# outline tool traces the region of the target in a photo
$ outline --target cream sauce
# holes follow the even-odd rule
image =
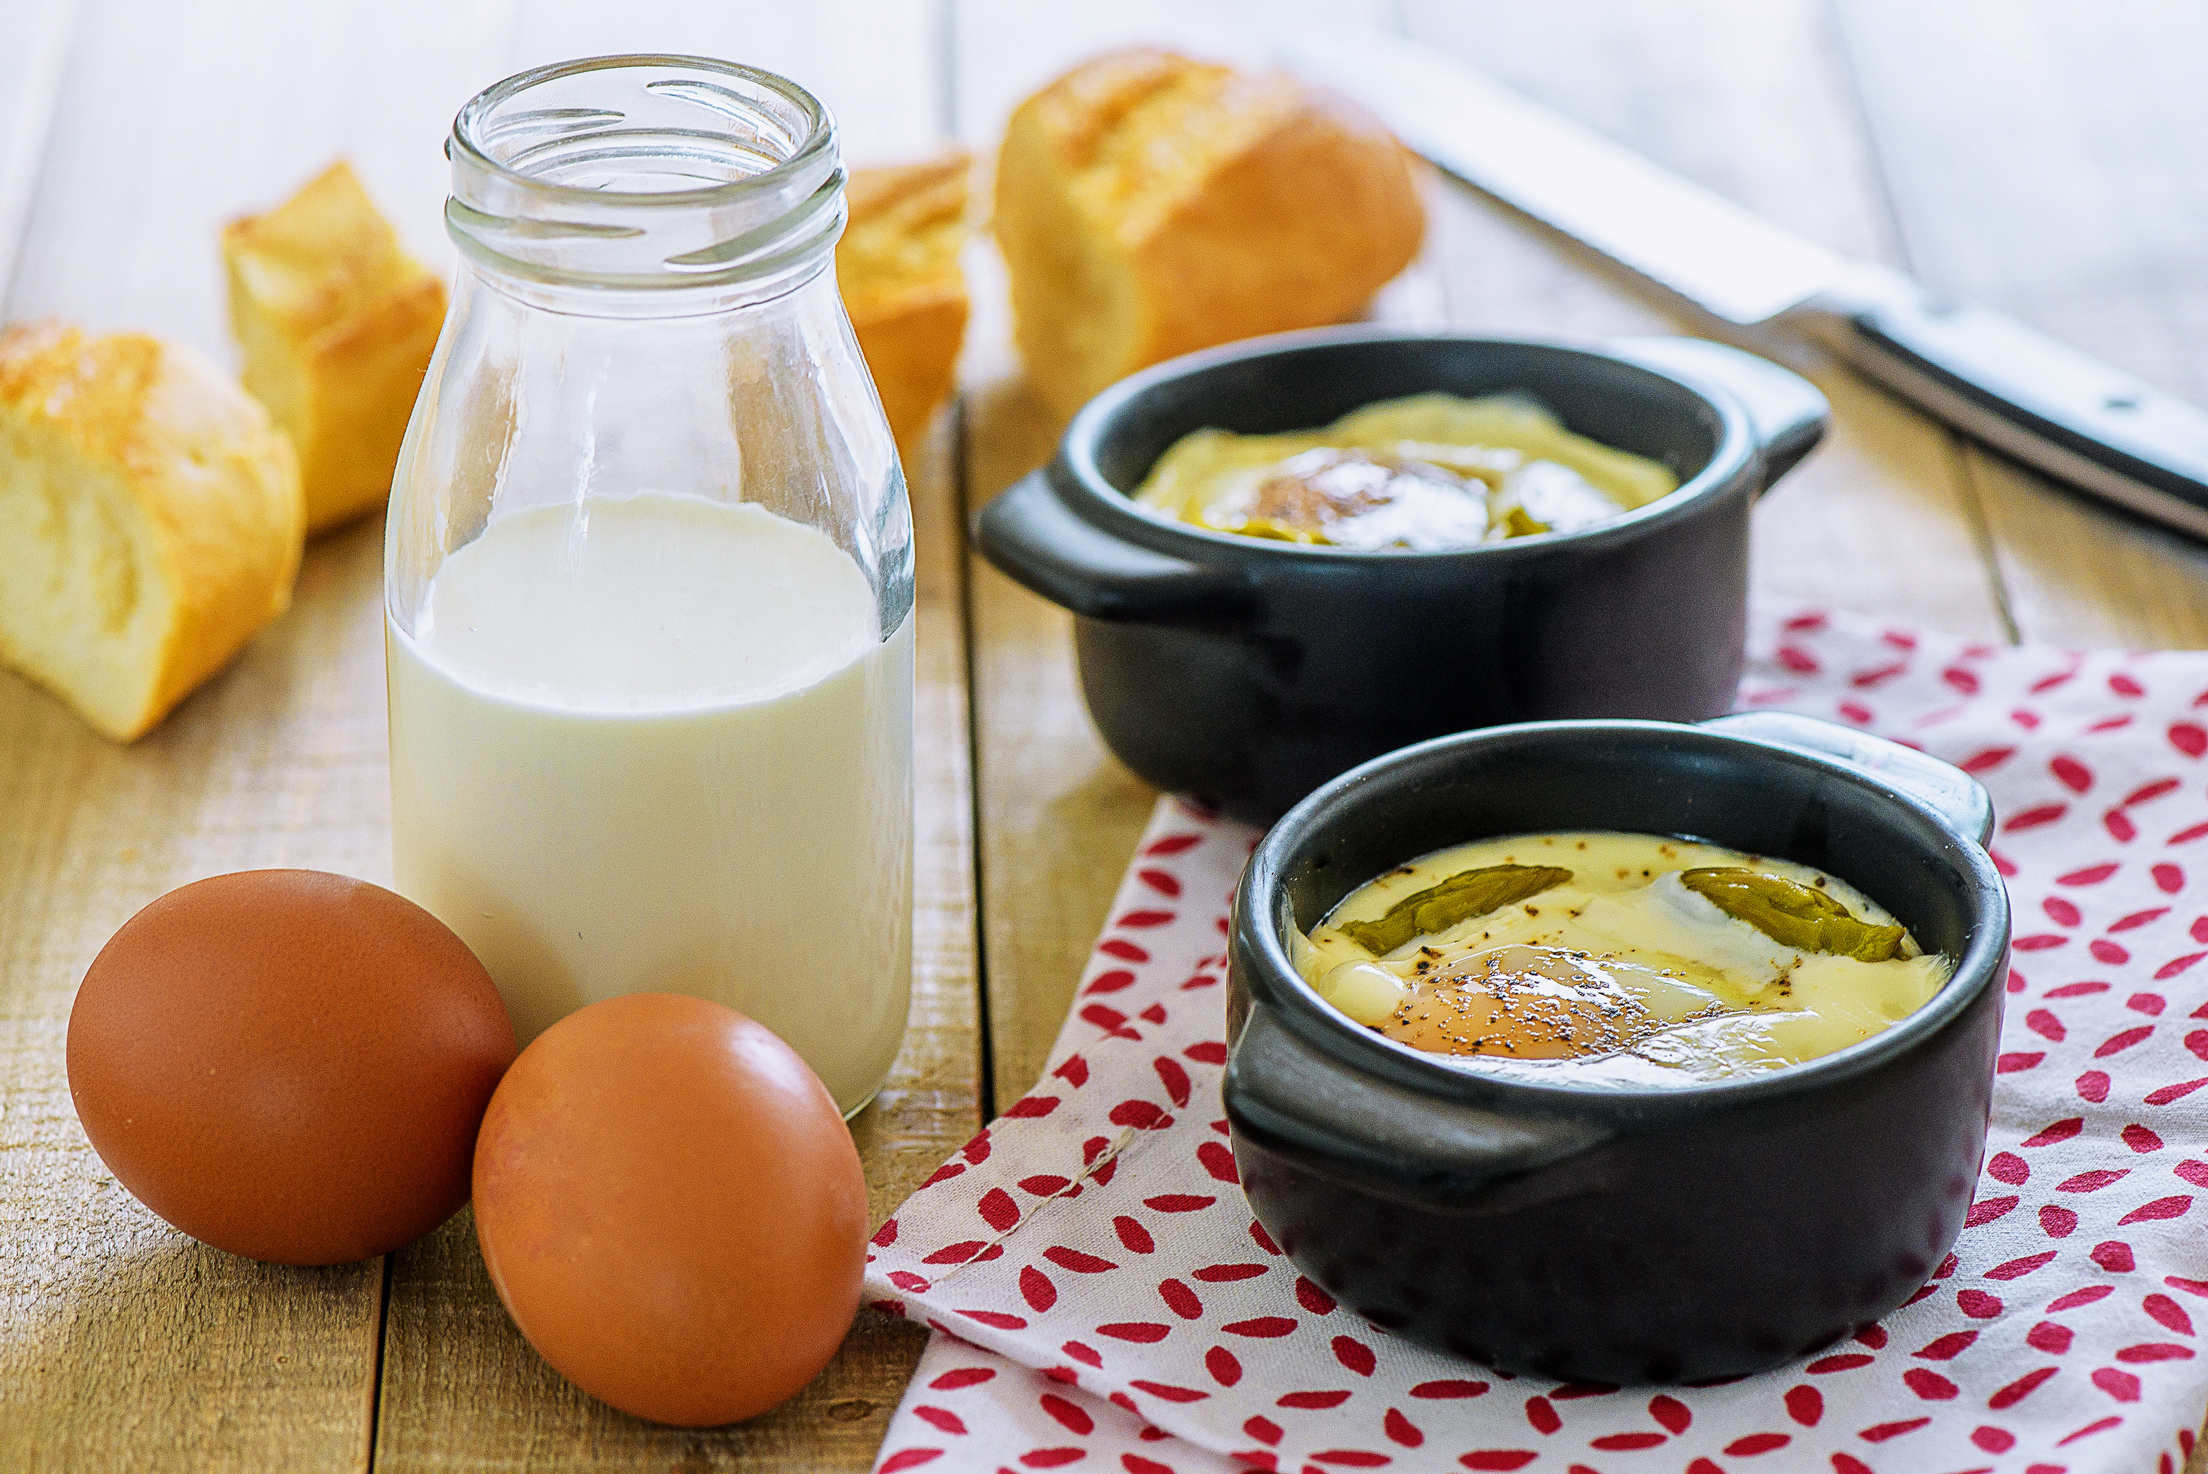
[[[1137,501],[1158,512],[1208,529],[1305,545],[1335,546],[1354,551],[1443,551],[1545,532],[1571,532],[1601,524],[1670,493],[1679,482],[1665,466],[1574,434],[1545,409],[1523,396],[1503,394],[1471,399],[1437,392],[1375,402],[1318,429],[1262,436],[1205,428],[1184,436],[1161,456],[1137,494]]]
[[[1889,912],[1841,878],[1801,865],[1678,838],[1596,831],[1506,837],[1445,849],[1378,877],[1347,896],[1308,937],[1293,938],[1299,968],[1327,1000],[1356,1020],[1401,1041],[1483,1070],[1610,1085],[1676,1085],[1784,1068],[1866,1039],[1923,1006],[1947,980],[1951,959],[1928,954],[1904,931],[1895,957],[1875,962],[1784,945],[1681,882],[1681,871],[1739,867],[1785,878],[1828,896],[1865,924],[1899,926]],[[1538,893],[1422,934],[1378,954],[1349,933],[1385,917],[1398,902],[1466,872],[1504,864],[1570,871]]]

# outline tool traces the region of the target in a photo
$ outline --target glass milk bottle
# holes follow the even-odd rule
[[[389,516],[385,585],[395,868],[399,889],[453,927],[491,971],[524,1042],[585,1003],[628,992],[675,991],[719,999],[774,1029],[814,1067],[847,1115],[869,1100],[890,1068],[907,1020],[912,926],[913,565],[909,505],[891,436],[839,299],[831,259],[846,216],[834,126],[820,102],[783,77],[715,60],[658,56],[598,58],[526,72],[476,96],[455,120],[447,225],[462,254],[460,281],[398,464]]]

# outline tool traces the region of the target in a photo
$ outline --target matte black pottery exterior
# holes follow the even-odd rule
[[[1834,1342],[1895,1308],[1924,1282],[1959,1232],[1981,1161],[1996,1057],[2009,929],[2007,898],[1983,847],[1991,810],[1973,780],[1907,750],[1805,718],[1753,715],[1696,727],[1636,722],[1531,723],[1440,739],[1373,762],[1318,791],[1275,826],[1252,857],[1235,900],[1224,1099],[1236,1158],[1252,1210],[1300,1268],[1361,1316],[1428,1344],[1515,1372],[1608,1383],[1695,1381],[1762,1371]],[[1828,868],[1885,904],[1927,947],[1959,958],[1952,981],[1919,1012],[1847,1050],[1767,1075],[1668,1090],[1579,1089],[1487,1077],[1400,1045],[1337,1014],[1296,974],[1282,940],[1291,922],[1307,930],[1357,884],[1420,854],[1482,837],[1583,827],[1683,835]]]
[[[1285,335],[1176,359],[1113,386],[1076,415],[1053,462],[994,500],[975,517],[974,541],[995,566],[1073,613],[1084,699],[1106,743],[1127,766],[1159,787],[1192,794],[1242,820],[1269,822],[1323,781],[1382,752],[1444,733],[1522,720],[1588,716],[1699,720],[1729,708],[1743,660],[1750,505],[1822,437],[1828,406],[1812,385],[1764,360],[1700,339],[1640,339],[1594,348],[1357,328]],[[1667,464],[1683,483],[1676,493],[1600,527],[1439,553],[1362,553],[1215,533],[1148,513],[1129,499],[1160,454],[1184,433],[1210,425],[1252,434],[1318,426],[1366,403],[1433,389],[1469,395],[1522,390],[1580,434]]]

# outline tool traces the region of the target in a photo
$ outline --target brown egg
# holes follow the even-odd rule
[[[865,1254],[867,1191],[856,1150],[831,1096],[805,1063],[771,1031],[725,1006],[691,997],[645,993],[595,1003],[559,1021],[529,1045],[501,1084],[484,1118],[474,1165],[475,1215],[483,1256],[502,1299],[525,1336],[553,1366],[586,1392],[622,1410],[661,1422],[700,1427],[750,1418],[795,1394],[830,1360],[856,1314]]]
[[[475,955],[434,916],[392,892],[356,879],[302,869],[227,873],[184,886],[144,907],[113,936],[89,968],[74,1004],[67,1037],[67,1071],[76,1111],[93,1146],[119,1182],[170,1224],[214,1246],[256,1259],[293,1264],[345,1263],[395,1250],[435,1228],[468,1199],[473,1140],[485,1106],[515,1051],[514,1032],[501,999]]]

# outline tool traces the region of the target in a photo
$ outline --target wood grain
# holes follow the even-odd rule
[[[411,247],[442,260],[443,135],[453,113],[495,63],[480,22],[488,1],[296,6],[280,0],[213,0],[198,6],[148,7],[122,0],[80,0],[82,8],[7,306],[10,317],[55,313],[97,328],[133,327],[179,339],[232,363],[216,234],[225,219],[275,204],[340,152],[351,156]],[[352,57],[346,67],[317,66],[316,58]]]
[[[36,181],[41,170],[76,27],[77,0],[26,0],[0,14],[0,301],[4,298],[25,229]]]
[[[109,1180],[77,1128],[61,1076],[61,1045],[72,988],[101,940],[139,905],[185,880],[232,869],[293,863],[388,879],[377,529],[364,527],[310,550],[291,614],[143,743],[117,750],[86,733],[60,704],[12,676],[0,677],[0,833],[0,996],[7,1033],[0,1113],[0,1197],[38,1210],[0,1216],[0,1275],[10,1311],[0,1322],[0,1467],[133,1468],[174,1461],[213,1468],[358,1467],[367,1461],[383,1263],[309,1272],[252,1265],[192,1244],[156,1221]],[[29,210],[7,301],[11,318],[57,313],[104,325],[145,326],[226,358],[213,231],[220,218],[267,202],[288,185],[283,146],[329,151],[336,143],[301,101],[312,80],[268,62],[330,49],[323,22],[279,7],[211,6],[197,17],[88,3],[46,120],[27,115],[33,97],[20,92],[10,140],[46,139],[35,173],[16,176]],[[46,6],[47,32],[67,6]]]
[[[325,541],[309,551],[292,612],[144,741],[122,750],[93,737],[61,704],[13,675],[0,675],[0,1203],[0,1468],[359,1468],[367,1462],[384,1264],[295,1271],[247,1263],[194,1244],[161,1224],[112,1182],[85,1141],[67,1097],[62,1048],[73,987],[101,943],[134,909],[174,886],[215,872],[299,864],[384,880],[388,874],[377,530],[370,526]],[[92,0],[80,6],[59,87],[15,92],[10,139],[45,138],[35,175],[15,174],[29,202],[6,301],[9,318],[62,314],[103,326],[145,326],[226,358],[214,228],[224,216],[265,203],[290,185],[285,147],[335,148],[313,119],[315,79],[284,63],[376,27],[366,17],[269,5],[212,5],[193,13]],[[7,12],[6,24],[53,25],[59,7]],[[42,94],[51,117],[28,115]]]
[[[949,113],[948,82],[942,63],[942,7],[933,0],[810,0],[803,5],[729,4],[719,0],[643,0],[611,6],[600,0],[505,0],[512,29],[501,63],[508,72],[577,57],[629,52],[667,52],[721,57],[766,68],[797,80],[827,104],[837,126],[845,163],[907,162],[932,153],[942,139]],[[497,76],[485,75],[475,85],[486,85]]]
[[[1407,20],[1414,35],[1471,62],[1512,87],[1763,215],[1833,249],[1858,257],[1889,260],[1896,252],[1846,76],[1835,65],[1819,7],[1811,0],[1687,0],[1655,10],[1625,9],[1589,0],[1531,8],[1488,0],[1449,4],[1413,0]],[[1815,380],[1835,406],[1828,442],[1758,506],[1751,562],[1752,588],[1760,597],[1801,599],[1982,637],[2006,638],[1999,590],[1983,569],[1981,526],[1960,458],[1944,430],[1811,351],[1768,340],[1760,344]],[[1462,328],[1538,334],[1722,333],[1717,325],[1546,228],[1465,190],[1452,190],[1443,217],[1451,321]],[[1581,38],[1571,68],[1553,65],[1566,37]]]
[[[1934,6],[1899,0],[1849,0],[1832,11],[1859,89],[1906,266],[1926,281],[1977,299],[2197,403],[2208,402],[2208,97],[2198,58],[2208,54],[2208,11],[2150,0],[2122,0],[2085,11],[2044,0],[1954,0]],[[1965,454],[1971,486],[1984,509],[1995,569],[2022,639],[2066,644],[2186,647],[2208,646],[2208,549],[2106,509],[1974,447]]]
[[[322,1271],[260,1266],[196,1244],[167,1227],[113,1182],[83,1136],[67,1093],[62,1049],[74,987],[106,937],[143,903],[189,880],[236,869],[299,865],[388,879],[380,629],[351,616],[360,590],[380,590],[380,538],[371,527],[324,542],[311,551],[293,612],[151,735],[127,750],[104,743],[55,700],[11,676],[0,677],[0,1086],[0,1414],[0,1469],[359,1467],[365,1463],[383,1268],[381,1261]]]
[[[2208,56],[2208,8],[2159,0],[2107,0],[2087,8],[2049,0],[1846,0],[1832,5],[1833,22],[1858,85],[1900,244],[1920,277],[2021,316],[2045,331],[2197,403],[2208,403],[2208,93],[2201,59]]]
[[[466,1214],[392,1261],[317,1272],[255,1266],[189,1243],[109,1180],[74,1121],[61,1063],[73,986],[108,933],[146,900],[190,878],[256,865],[299,864],[389,878],[378,529],[369,524],[311,547],[294,610],[144,742],[115,749],[26,682],[0,673],[0,1469],[865,1469],[919,1349],[915,1328],[866,1315],[834,1364],[793,1404],[741,1428],[683,1433],[630,1420],[576,1394],[520,1341],[486,1281]],[[2197,85],[2208,16],[2163,0],[1680,0],[1657,11],[1590,0],[1298,0],[1262,10],[1266,26],[1314,16],[1399,26],[1807,236],[1980,298],[2199,402],[2208,396],[2208,90]],[[1015,101],[1088,52],[1143,39],[1250,63],[1266,50],[1256,11],[1211,0],[1036,6],[1017,0],[830,0],[808,7],[599,0],[217,0],[182,8],[109,0],[21,0],[0,7],[0,281],[7,313],[155,329],[230,361],[213,233],[223,219],[276,201],[339,151],[350,155],[415,250],[443,262],[441,139],[473,90],[526,64],[613,50],[705,51],[783,69],[822,93],[856,162],[924,155],[947,131],[986,151]],[[964,553],[964,515],[1049,456],[1060,428],[1023,387],[1002,304],[1001,266],[979,242],[962,415],[939,425],[911,472],[919,563],[919,882],[913,1024],[891,1084],[855,1125],[877,1219],[1037,1072],[1154,795],[1103,750],[1081,704],[1066,617]],[[1758,509],[1752,575],[1758,595],[1809,599],[1984,637],[2156,645],[2208,645],[2208,551],[2098,508],[1971,447],[1839,368],[1799,356],[1835,404],[1832,440]],[[1597,336],[1715,329],[1572,244],[1438,178],[1427,255],[1373,307],[1384,320],[1483,331]]]
[[[919,1348],[916,1330],[869,1315],[833,1368],[788,1409],[728,1434],[676,1434],[617,1416],[573,1393],[518,1340],[483,1275],[466,1215],[392,1265],[389,1328],[380,1334],[385,1262],[328,1271],[271,1270],[196,1246],[157,1222],[106,1177],[75,1124],[60,1067],[69,995],[98,944],[140,904],[186,879],[251,865],[302,864],[388,881],[388,809],[380,638],[380,530],[370,524],[311,548],[293,612],[155,734],[129,750],[110,748],[24,681],[0,681],[0,1025],[0,1350],[0,1468],[344,1468],[602,1462],[623,1467],[866,1467]],[[91,3],[83,15],[39,169],[11,175],[32,203],[8,312],[152,328],[228,359],[214,232],[224,217],[271,203],[337,151],[349,153],[416,249],[439,254],[443,134],[461,101],[520,61],[606,48],[743,51],[732,16],[702,4],[624,12],[610,29],[595,12],[502,4],[312,7],[247,2],[153,15],[131,5]],[[914,1016],[897,1074],[855,1126],[879,1217],[979,1125],[961,545],[941,438],[914,473],[920,588],[920,855]],[[842,35],[864,28],[877,41],[826,87],[857,150],[927,152],[943,116],[930,7],[853,5],[751,29],[777,65],[820,79]],[[0,110],[27,129],[39,98],[7,69],[0,65]],[[50,17],[8,13],[0,42]],[[338,54],[360,63],[336,72],[303,63]]]
[[[1015,584],[976,555],[969,555],[977,852],[992,1103],[998,1111],[1026,1092],[1039,1074],[1125,864],[1156,794],[1109,755],[1088,720],[1074,669],[1070,616]],[[1020,377],[1010,343],[1001,264],[992,244],[980,240],[968,251],[967,270],[975,289],[964,390],[963,504],[968,514],[1052,455],[1061,426]]]
[[[526,1345],[497,1301],[465,1216],[393,1259],[375,1451],[377,1469],[847,1470],[868,1468],[925,1338],[918,1328],[865,1311],[832,1364],[792,1402],[732,1429],[680,1430],[643,1422],[591,1400],[566,1383]],[[963,555],[947,425],[942,424],[910,465],[917,565],[916,923],[912,1013],[904,1046],[880,1095],[852,1124],[867,1174],[872,1218],[882,1219],[981,1125]],[[835,110],[845,145],[860,156],[915,157],[935,147],[943,118],[930,6],[910,4],[779,9],[735,17],[722,7],[660,5],[642,17],[582,4],[533,6],[523,16],[508,59],[511,69],[569,56],[641,49],[735,56],[804,80]],[[863,30],[870,45],[843,44]]]
[[[977,818],[985,988],[994,1103],[1000,1109],[1025,1092],[1039,1073],[1129,856],[1156,794],[1108,753],[1085,714],[1073,660],[1070,616],[1021,588],[976,557],[970,574]],[[952,47],[958,137],[979,152],[992,148],[1016,102],[1074,64],[1110,47],[1150,42],[1253,66],[1269,59],[1264,36],[1243,11],[1225,5],[1145,0],[1086,7],[1032,6],[1016,0],[970,0],[955,7]],[[1003,267],[992,246],[980,241],[968,259],[976,297],[965,369],[965,501],[970,513],[1050,457],[1063,427],[1022,380],[1001,284]],[[1288,25],[1303,17],[1385,23],[1393,7],[1371,0],[1297,0],[1266,9],[1268,23]],[[1386,294],[1392,308],[1414,319],[1439,317],[1439,284],[1428,266]]]
[[[393,1257],[374,1463],[379,1471],[573,1469],[674,1470],[849,1470],[869,1467],[925,1338],[917,1327],[866,1310],[831,1365],[796,1400],[731,1429],[683,1430],[644,1422],[594,1401],[570,1386],[527,1345],[504,1312],[483,1267],[469,1216],[465,1213],[430,1238]],[[881,1094],[852,1124],[867,1174],[871,1218],[881,1220],[980,1126],[978,1020],[960,550],[949,471],[947,427],[940,427],[916,465],[913,491],[919,560],[916,930],[913,1010],[904,1046]]]
[[[1519,89],[1836,248],[1867,256],[1892,255],[1870,159],[1814,5],[1705,0],[1644,14],[1593,1],[1533,8],[1487,0],[1412,0],[1402,18],[1411,35],[1461,55]],[[1079,707],[1067,616],[977,564],[973,608],[984,925],[995,1085],[1000,1102],[1026,1089],[1054,1036],[1152,793],[1106,754]],[[1995,638],[2005,635],[1999,592],[1985,570],[1982,532],[1957,453],[1943,431],[1813,355],[1797,360],[1837,405],[1830,443],[1758,509],[1752,567],[1757,593],[1878,609],[1897,618]],[[1439,178],[1430,189],[1433,233],[1422,267],[1376,303],[1376,315],[1408,324],[1511,334],[1606,336],[1710,329],[1575,244]],[[1175,22],[1144,6],[1086,15],[1086,30],[1052,33],[1004,6],[972,5],[960,9],[958,73],[990,79],[987,92],[960,88],[961,133],[984,144],[1018,95],[1080,55],[1134,35],[1182,35],[1191,47],[1246,58],[1263,47],[1249,35],[1224,40],[1207,30],[1202,6]],[[1058,428],[1019,383],[1001,318],[977,313],[969,421],[967,496],[976,506],[1048,457]]]

